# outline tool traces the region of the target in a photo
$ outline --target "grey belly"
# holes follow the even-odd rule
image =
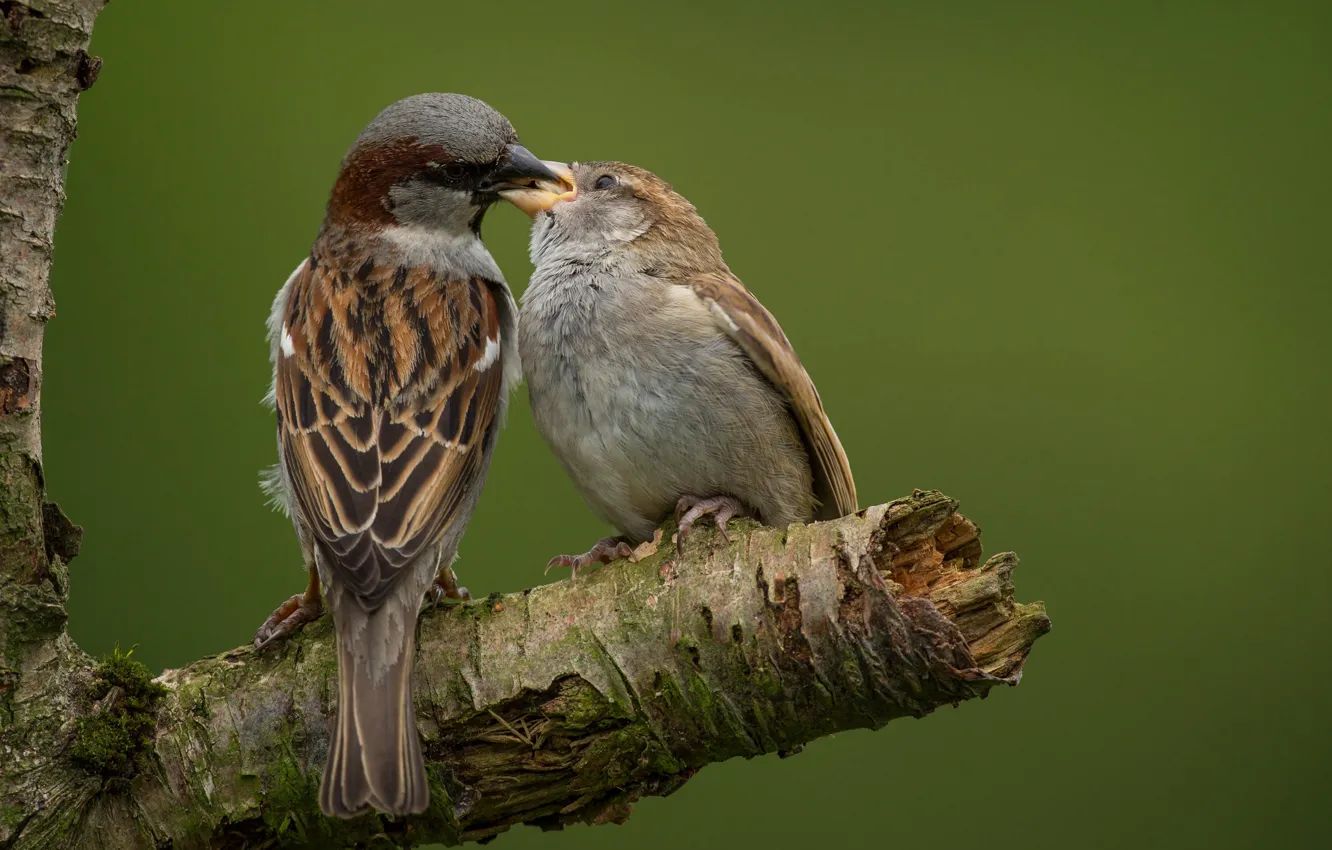
[[[579,358],[575,375],[558,379],[538,368],[528,378],[536,423],[594,512],[633,539],[647,539],[683,495],[706,496],[724,494],[735,496],[768,525],[783,525],[813,518],[814,504],[808,459],[784,399],[753,370],[732,341],[720,336],[701,346],[681,350],[675,359],[628,354],[618,358]]]

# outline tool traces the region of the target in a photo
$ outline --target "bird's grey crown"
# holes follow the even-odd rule
[[[441,146],[455,161],[477,163],[493,162],[501,155],[506,145],[516,142],[517,135],[511,123],[500,113],[482,101],[465,95],[448,93],[426,93],[405,98],[386,107],[362,132],[353,146],[352,151],[371,145],[377,145],[410,138],[417,139],[420,144]]]

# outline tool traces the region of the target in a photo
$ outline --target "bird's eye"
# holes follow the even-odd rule
[[[449,163],[444,166],[445,173],[451,178],[458,179],[464,175],[466,169],[461,163]]]
[[[599,176],[595,183],[595,188],[599,190],[604,190],[614,187],[618,182],[614,176],[607,174]]]

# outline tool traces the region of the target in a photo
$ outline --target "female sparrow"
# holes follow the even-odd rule
[[[339,667],[337,720],[320,789],[320,806],[330,816],[351,817],[371,806],[394,816],[424,811],[430,798],[410,694],[415,622],[424,594],[436,580],[456,591],[449,568],[482,488],[510,389],[519,378],[513,297],[479,235],[487,207],[505,194],[543,183],[559,188],[560,177],[520,145],[509,121],[481,101],[455,94],[423,94],[390,105],[361,133],[343,162],[312,250],[276,295],[269,323],[280,461],[269,486],[292,517],[309,572],[309,588],[277,610],[255,637],[261,647],[320,615],[320,585],[334,617]]]
[[[628,543],[646,540],[673,508],[678,519],[680,543],[700,516],[712,513],[724,539],[727,520],[744,511],[773,526],[844,516],[858,508],[851,469],[814,386],[777,322],[726,267],[716,237],[690,203],[652,173],[623,163],[573,163],[576,191],[533,189],[515,196],[515,203],[534,217],[530,254],[536,269],[522,300],[519,339],[535,423],[594,512],[624,536],[603,539],[581,556],[558,556],[550,563],[578,568],[628,553]]]

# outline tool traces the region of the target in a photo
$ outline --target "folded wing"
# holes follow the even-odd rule
[[[726,271],[695,276],[686,283],[711,311],[723,331],[737,343],[759,370],[786,398],[799,427],[811,461],[814,483],[814,494],[820,503],[818,519],[830,519],[854,513],[858,508],[854,482],[848,459],[824,410],[818,392],[791,345],[775,319],[734,275]]]
[[[499,408],[502,369],[499,312],[491,287],[483,280],[441,281],[427,268],[359,266],[354,285],[346,272],[311,260],[297,276],[289,298],[277,357],[275,390],[281,455],[300,515],[325,550],[341,584],[354,592],[363,606],[373,610],[390,593],[403,569],[442,536],[477,477],[484,472],[484,450]]]

